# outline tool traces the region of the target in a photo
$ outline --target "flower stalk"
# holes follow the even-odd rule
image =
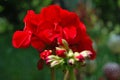
[[[70,69],[67,69],[64,76],[64,80],[76,80],[76,77],[74,72],[74,68]]]
[[[55,69],[53,68],[51,68],[51,80],[56,80],[55,77]]]
[[[69,72],[69,70],[66,70],[64,76],[64,80],[68,80]]]
[[[69,70],[69,74],[70,80],[76,80],[76,77],[74,72],[74,68],[73,68]]]

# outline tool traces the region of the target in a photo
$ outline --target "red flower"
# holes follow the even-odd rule
[[[60,8],[60,7],[56,5],[52,5],[42,9],[40,13],[36,14],[32,10],[28,10],[28,12],[24,19],[25,26],[23,31],[18,33],[19,32],[15,33],[14,32],[13,41],[12,40],[14,47],[20,48],[23,47],[28,47],[30,44],[31,43],[34,48],[41,52],[42,51],[46,49],[52,49],[52,50],[58,45],[57,43],[57,39],[60,38],[65,39],[68,43],[70,48],[72,48],[74,52],[75,51],[80,52],[84,50],[90,50],[93,54],[91,59],[94,59],[96,55],[92,47],[92,42],[88,35],[87,35],[85,26],[84,25],[82,22],[80,22],[79,18],[75,13],[71,12],[68,11]],[[30,32],[32,33],[27,33]]]
[[[47,50],[43,51],[41,54],[40,52],[40,57],[41,59],[46,60],[46,59],[50,54],[51,56],[51,50]]]

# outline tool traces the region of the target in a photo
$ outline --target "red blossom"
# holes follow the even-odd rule
[[[41,54],[40,52],[40,57],[41,59],[46,60],[46,59],[50,54],[51,56],[51,50],[47,50],[43,51]]]
[[[92,42],[88,35],[87,36],[85,25],[80,21],[78,16],[74,13],[63,9],[56,5],[53,5],[46,7],[41,10],[40,13],[36,14],[34,11],[30,10],[28,10],[27,14],[24,19],[25,26],[23,31],[18,31],[14,33],[12,42],[14,47],[17,48],[25,48],[29,46],[30,44],[36,49],[40,52],[41,52],[46,49],[51,49],[51,50],[55,49],[55,48],[58,44],[57,45],[57,41],[59,38],[64,39],[68,42],[70,49],[71,47],[73,51],[80,52],[84,50],[89,50],[94,54],[91,54],[91,59],[94,59],[96,55],[95,52],[92,47]],[[46,54],[44,56],[49,53],[47,53],[46,52],[41,54],[43,56],[40,58],[45,59],[42,54]],[[61,44],[60,41],[59,43]]]

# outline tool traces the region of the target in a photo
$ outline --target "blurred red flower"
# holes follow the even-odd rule
[[[85,26],[84,25],[82,22],[80,22],[79,18],[75,13],[71,12],[68,11],[60,8],[60,7],[56,5],[52,5],[47,7],[46,7],[42,9],[40,13],[36,14],[32,10],[28,10],[27,14],[24,19],[25,26],[23,31],[17,32],[15,32],[13,36],[13,40],[12,41],[15,48],[21,48],[28,47],[30,44],[36,49],[40,52],[41,52],[46,49],[53,49],[58,45],[57,43],[57,39],[60,38],[65,39],[68,43],[70,48],[74,51],[80,52],[84,50],[90,50],[93,54],[91,59],[94,59],[96,55],[92,47],[92,42],[88,35],[87,35]],[[30,32],[32,33],[27,33]]]

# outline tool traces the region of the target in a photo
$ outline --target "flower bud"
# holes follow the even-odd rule
[[[68,44],[66,40],[61,38],[58,38],[58,45],[62,46],[63,47],[68,50],[69,49]]]
[[[48,64],[53,61],[57,59],[55,55],[49,55],[46,59],[46,63]]]
[[[44,65],[43,60],[40,59],[37,64],[37,66],[38,70],[44,69],[43,68],[43,63]]]
[[[66,50],[65,49],[61,49],[57,47],[56,50],[56,55],[59,55],[57,56],[65,58],[66,57],[66,53],[65,55]]]
[[[53,67],[60,64],[64,63],[65,62],[61,59],[62,60],[55,60],[50,63],[50,66]]]
[[[79,53],[85,58],[91,58],[92,56],[92,52],[87,50],[85,50]]]
[[[88,53],[88,58],[92,60],[93,60],[95,55],[90,51]]]
[[[79,56],[79,52],[75,52],[74,54],[75,58],[77,56]]]
[[[67,55],[67,57],[73,57],[74,55],[73,51],[71,50],[70,49]]]
[[[51,62],[50,66],[53,67],[59,64],[59,62],[58,61],[54,61],[52,62]]]
[[[68,62],[71,66],[72,65],[75,63],[75,60],[71,58],[71,59],[68,60]]]
[[[64,62],[64,61],[61,57],[54,55],[49,55],[46,59],[46,63],[49,63],[51,67],[53,67],[59,64],[65,63]]]
[[[40,54],[40,58],[44,60],[46,60],[46,59],[50,54],[51,56],[52,51],[50,50],[46,50],[41,53]]]
[[[57,60],[55,59],[59,59],[61,58],[55,55],[50,55],[45,59]]]
[[[76,56],[76,60],[82,62],[84,62],[85,59],[83,55],[79,54],[79,56]]]

